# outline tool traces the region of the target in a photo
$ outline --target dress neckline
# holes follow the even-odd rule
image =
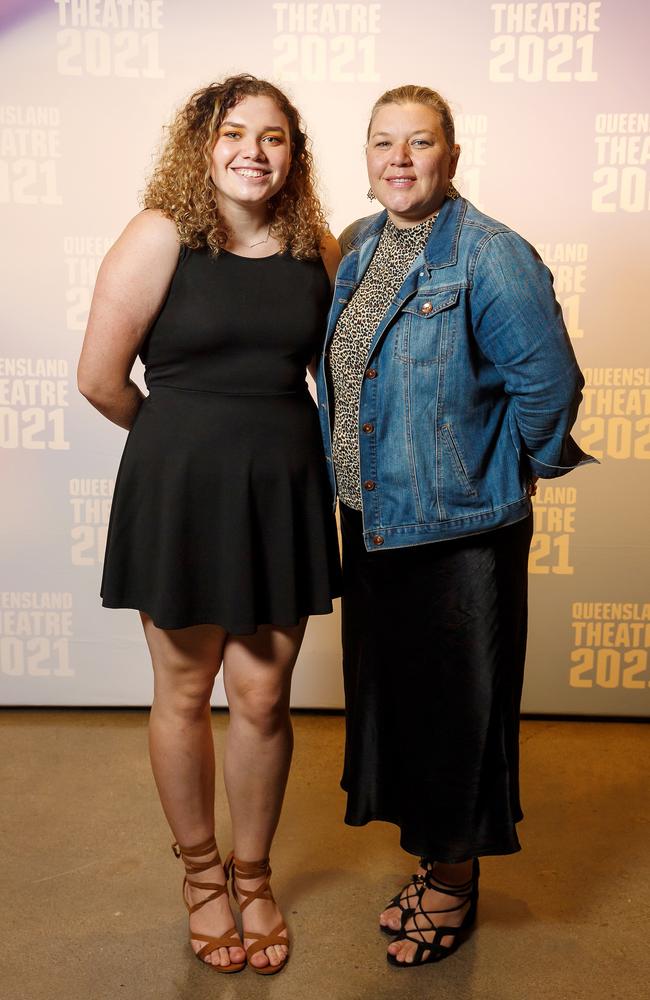
[[[268,260],[282,255],[283,251],[276,251],[275,253],[259,257],[250,257],[238,254],[221,247],[219,252],[243,260],[257,261]]]

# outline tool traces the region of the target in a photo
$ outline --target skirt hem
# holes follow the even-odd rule
[[[192,616],[191,620],[173,624],[163,624],[156,615],[143,606],[139,606],[140,601],[111,601],[103,598],[102,606],[111,610],[133,610],[147,614],[152,620],[157,628],[170,631],[202,625],[214,625],[222,628],[231,635],[254,635],[260,627],[269,626],[280,628],[291,628],[299,625],[302,620],[309,617],[330,614],[334,611],[331,601],[328,607],[322,606],[306,610],[297,617],[293,616],[286,620],[230,625],[219,619],[219,615],[209,612]],[[333,600],[339,595],[333,595]]]
[[[371,822],[377,821],[389,823],[400,828],[400,846],[406,853],[419,857],[424,857],[445,864],[453,864],[465,862],[475,857],[490,856],[505,856],[521,852],[521,846],[515,833],[514,839],[509,838],[510,843],[499,846],[495,843],[485,843],[479,844],[471,851],[462,851],[457,854],[439,847],[423,846],[423,842],[417,842],[402,832],[399,821],[387,815],[377,814],[363,820],[355,820],[345,817],[344,821],[347,826],[356,827],[366,826]],[[522,818],[514,822],[520,822]]]

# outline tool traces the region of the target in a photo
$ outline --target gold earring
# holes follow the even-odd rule
[[[376,197],[374,191],[370,187],[367,193],[367,196],[368,200],[373,201]]]

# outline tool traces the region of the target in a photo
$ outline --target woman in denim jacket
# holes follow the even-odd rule
[[[345,822],[360,826],[375,818],[399,825],[403,849],[421,858],[416,873],[380,914],[380,929],[395,937],[388,948],[388,961],[400,968],[440,960],[452,952],[477,914],[479,857],[519,851],[518,727],[526,643],[527,561],[532,529],[531,497],[537,477],[555,478],[590,460],[570,437],[584,385],[553,291],[551,275],[532,247],[506,226],[478,212],[451,185],[460,153],[448,104],[434,90],[407,85],[384,94],[374,106],[368,131],[367,162],[371,191],[386,210],[350,226],[341,237],[346,256],[339,269],[319,379],[319,409],[332,489],[339,496],[344,550],[343,637],[347,732],[343,786],[349,795]]]

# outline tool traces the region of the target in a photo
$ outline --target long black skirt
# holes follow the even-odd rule
[[[343,657],[346,703],[346,749],[342,785],[348,796],[345,823],[356,826],[378,819],[399,825],[401,846],[408,852],[451,864],[477,856],[509,854],[520,850],[515,824],[521,820],[518,767],[519,710],[523,681],[527,625],[527,561],[532,532],[532,515],[512,525],[463,538],[405,548],[367,552],[363,543],[361,514],[341,504],[343,547]]]

